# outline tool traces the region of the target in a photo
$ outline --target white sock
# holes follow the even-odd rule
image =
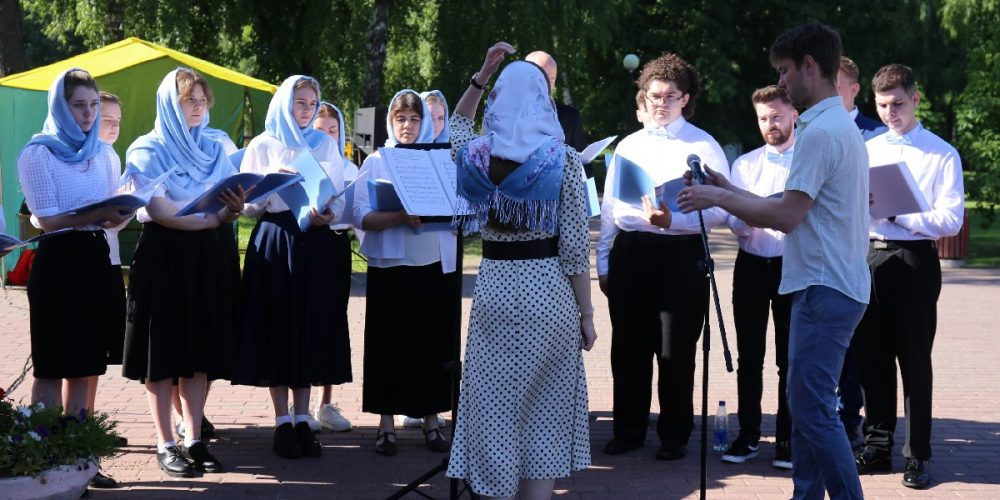
[[[294,418],[294,420],[296,424],[305,422],[308,423],[308,418],[309,420],[310,415],[306,414],[304,415],[300,414],[296,414]]]
[[[199,440],[191,440],[185,439],[184,444],[185,448],[188,448],[192,447],[195,443],[199,443],[201,441]]]
[[[167,448],[169,447],[176,446],[176,442],[174,441],[168,441],[166,442],[162,442],[157,444],[157,452],[160,453],[165,453]]]
[[[275,420],[275,426],[277,427],[287,423],[291,424],[292,422],[292,418],[289,414],[284,416],[276,417]]]

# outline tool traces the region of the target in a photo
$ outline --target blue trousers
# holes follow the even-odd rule
[[[867,306],[830,287],[815,285],[794,293],[792,307],[789,347],[789,370],[787,382],[788,402],[793,423],[792,444],[794,499],[824,499],[824,491],[828,492],[832,500],[847,499],[862,499],[863,495],[851,447],[837,413],[837,388],[846,350],[856,327]]]

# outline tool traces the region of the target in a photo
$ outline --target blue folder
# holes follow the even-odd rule
[[[292,184],[278,193],[298,220],[301,231],[306,232],[311,224],[309,216],[311,209],[315,208],[320,212],[326,211],[328,204],[336,193],[332,182],[326,172],[311,153],[307,150],[303,150],[289,166],[296,170],[302,178],[300,182]]]
[[[302,177],[298,174],[280,173],[274,173],[263,175],[247,172],[241,172],[233,175],[221,181],[177,212],[176,217],[205,213],[214,213],[221,210],[226,205],[217,199],[227,188],[235,192],[239,186],[246,190],[254,187],[247,200],[248,203],[255,203],[299,181]]]

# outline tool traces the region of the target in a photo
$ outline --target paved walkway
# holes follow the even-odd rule
[[[112,413],[130,444],[120,455],[104,462],[104,470],[124,484],[123,489],[91,492],[94,499],[155,498],[182,498],[198,491],[202,498],[292,498],[381,499],[442,461],[426,449],[418,430],[401,430],[399,455],[389,459],[372,452],[378,416],[361,413],[364,289],[359,279],[350,306],[355,382],[336,388],[335,399],[355,425],[353,432],[319,435],[325,452],[321,459],[281,460],[270,451],[273,419],[266,390],[218,384],[210,395],[206,412],[219,429],[219,437],[210,444],[229,472],[185,480],[168,478],[156,468],[154,435],[142,385],[122,379],[114,366],[102,381],[97,401],[98,409]],[[944,271],[944,286],[939,305],[939,329],[934,353],[935,381],[933,487],[923,492],[901,487],[901,473],[861,478],[867,498],[1000,498],[1000,346],[997,311],[1000,306],[1000,270],[959,270]],[[623,456],[609,457],[600,452],[611,435],[612,390],[609,359],[610,331],[606,302],[593,281],[599,339],[596,348],[585,356],[590,395],[593,467],[556,483],[558,499],[653,499],[696,498],[699,484],[697,428],[687,458],[673,463],[653,460],[658,444],[652,427],[646,447]],[[790,474],[771,469],[777,381],[772,352],[768,352],[764,400],[764,440],[760,458],[741,466],[722,464],[714,454],[709,461],[709,499],[787,499],[791,492]],[[29,351],[27,304],[24,290],[0,291],[0,384],[7,385],[17,376]],[[735,341],[729,304],[735,243],[726,231],[716,231],[712,235],[725,320],[735,357]],[[736,378],[724,369],[717,327],[713,316],[709,390],[712,413],[719,399],[729,401],[735,412]],[[447,498],[447,481],[439,474],[420,489],[438,498]],[[476,269],[467,265],[466,318]],[[12,396],[27,399],[30,392],[30,377]],[[695,410],[700,412],[700,370],[697,377]],[[898,471],[903,465],[897,446],[895,462]],[[900,422],[897,440],[902,441],[904,427]]]

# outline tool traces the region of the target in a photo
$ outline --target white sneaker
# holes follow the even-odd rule
[[[305,420],[309,426],[313,433],[321,433],[321,426],[319,422],[311,415],[307,414]],[[294,406],[289,406],[289,415],[293,416],[293,427],[294,423],[298,423],[296,419],[300,416],[296,414],[294,410]]]
[[[340,432],[349,431],[353,428],[350,421],[342,415],[341,409],[335,404],[322,404],[315,413],[315,420],[323,428],[335,432]]]
[[[406,416],[400,416],[400,419],[402,422],[403,427],[410,428],[421,428],[423,424],[423,418],[418,418]],[[437,415],[438,425],[439,428],[444,428],[446,423],[444,418],[439,414]]]

